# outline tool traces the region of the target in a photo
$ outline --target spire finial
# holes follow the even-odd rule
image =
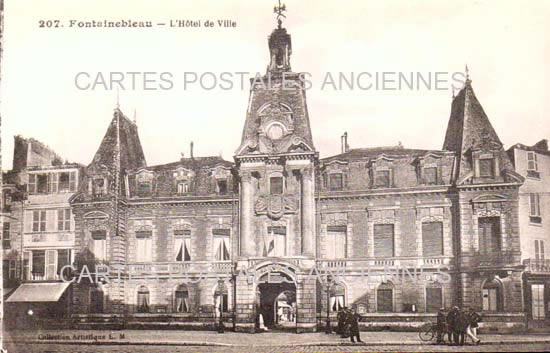
[[[282,13],[286,11],[286,6],[285,4],[281,4],[281,0],[278,0],[278,4],[280,5],[274,7],[274,13],[278,14],[277,15],[278,28],[281,29],[282,22],[281,17],[286,18],[286,16]]]
[[[117,87],[116,105],[116,109],[119,109],[120,107],[120,103],[119,88]]]
[[[134,114],[133,121],[136,126],[137,124],[137,115],[135,107],[134,110]]]
[[[468,82],[469,78],[469,69],[467,64],[466,63],[465,68],[466,79]]]

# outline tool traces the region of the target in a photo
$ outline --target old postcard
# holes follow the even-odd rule
[[[550,163],[548,110],[550,2],[541,0],[386,1],[211,0],[79,0],[1,0],[1,204],[2,268],[0,351],[7,352],[345,352],[388,351],[550,351],[550,239]]]

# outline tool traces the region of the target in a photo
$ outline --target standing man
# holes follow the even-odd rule
[[[338,310],[337,317],[337,326],[336,333],[341,335],[343,334],[343,330],[345,319],[345,313],[343,308],[341,308]]]
[[[342,318],[343,317],[342,331],[340,337],[342,338],[346,338],[350,336],[349,329],[350,327],[351,313],[347,307],[345,307],[344,306]]]
[[[456,345],[458,342],[458,335],[455,335],[455,328],[458,310],[458,306],[454,306],[449,312],[447,316],[447,326],[448,340],[450,344],[453,344],[453,341]]]
[[[456,334],[455,339],[455,344],[463,346],[464,345],[465,337],[466,330],[469,324],[467,315],[465,311],[460,309],[457,313],[455,324],[455,330]]]
[[[469,307],[469,311],[466,315],[468,320],[469,325],[468,325],[466,330],[466,334],[472,339],[473,343],[479,344],[480,340],[477,336],[477,330],[478,324],[481,320],[481,315],[476,312],[473,307]]]
[[[350,329],[349,327],[350,333],[350,339],[352,343],[355,343],[355,337],[357,340],[357,342],[362,342],[360,338],[360,333],[359,326],[360,316],[356,311],[355,307],[351,309],[350,317]]]

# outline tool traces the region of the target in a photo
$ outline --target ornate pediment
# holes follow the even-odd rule
[[[84,220],[85,219],[105,219],[109,218],[109,215],[107,213],[100,211],[91,211],[83,215]]]
[[[255,206],[255,211],[257,215],[267,214],[270,218],[275,219],[279,219],[285,214],[292,214],[296,212],[298,208],[297,201],[294,197],[287,195],[260,195],[256,201]]]

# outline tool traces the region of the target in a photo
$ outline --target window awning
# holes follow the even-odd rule
[[[15,291],[5,302],[57,302],[72,282],[54,282],[52,283],[25,283],[20,285]]]

